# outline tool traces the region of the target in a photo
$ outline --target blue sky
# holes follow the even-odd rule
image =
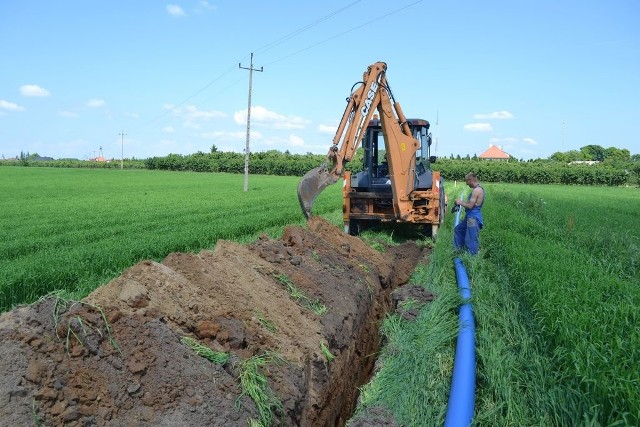
[[[493,143],[519,159],[545,158],[557,151],[567,151],[591,144],[628,149],[633,154],[640,154],[640,3],[636,0],[580,1],[431,1],[327,0],[320,2],[219,0],[124,1],[4,0],[0,4],[0,155],[8,158],[27,152],[54,157],[87,159],[98,154],[101,146],[106,158],[139,158],[209,151],[213,144],[220,150],[242,152],[245,148],[249,76],[250,54],[254,52],[253,66],[264,71],[253,73],[251,121],[251,152],[270,150],[325,154],[331,142],[353,84],[360,80],[367,66],[379,60],[388,63],[387,77],[395,97],[407,116],[430,120],[438,156],[481,154]]]

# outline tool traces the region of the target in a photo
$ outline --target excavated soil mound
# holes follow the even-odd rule
[[[369,379],[379,345],[378,325],[391,306],[391,291],[407,281],[423,251],[410,242],[380,253],[319,218],[311,218],[307,228],[289,227],[278,241],[264,237],[247,246],[220,240],[213,251],[169,254],[162,262],[142,261],[80,302],[66,301],[52,295],[31,306],[21,307],[0,316],[0,425],[141,426],[248,426],[253,419],[277,425],[324,426],[344,424],[355,404],[358,386]],[[266,387],[258,398],[242,385],[249,361],[262,361],[253,365],[266,380]],[[184,337],[192,338],[212,350],[228,354],[227,362],[215,363],[199,355],[185,343]]]

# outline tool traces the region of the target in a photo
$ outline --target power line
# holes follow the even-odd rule
[[[275,41],[268,44],[257,50],[257,54],[263,53],[283,43],[288,40],[321,23],[338,14],[343,11],[360,2],[362,0],[356,0],[349,4],[311,23],[280,38]]]
[[[311,28],[321,23],[338,14],[362,0],[356,0],[346,6],[339,9],[315,21],[264,46],[258,50],[258,53],[263,53],[277,46]],[[235,65],[226,70],[220,75],[192,94],[175,105],[171,108],[142,125],[140,126],[142,127],[146,126],[158,120],[174,111],[188,101],[198,95],[235,69]],[[245,79],[242,79],[223,89],[220,93]]]
[[[392,11],[323,40],[275,60],[266,64],[267,66],[288,59],[301,53],[357,30],[361,28],[400,12],[424,1],[425,0],[418,0],[406,5],[398,8]],[[328,14],[272,42],[265,45],[257,50],[258,54],[266,52],[283,43],[329,19],[360,2],[362,0],[355,0],[347,5]],[[166,116],[184,104],[210,87],[232,71],[236,67],[234,65],[201,88],[167,110],[140,126],[139,128],[147,126]],[[227,86],[215,95],[219,94],[234,86],[244,79],[244,77]]]
[[[320,45],[352,32],[366,26],[400,12],[417,4],[425,0],[418,0],[414,2],[373,19],[354,27],[314,44],[307,47],[294,52],[292,54],[288,55],[276,60],[269,63],[266,65],[271,65],[273,64],[289,58],[298,54],[316,47]]]
[[[173,111],[211,86],[223,77],[231,72],[236,67],[230,67],[230,68],[198,90],[194,93],[181,101],[163,113],[157,116],[151,120],[147,122],[140,127],[146,126],[156,121],[165,116]]]

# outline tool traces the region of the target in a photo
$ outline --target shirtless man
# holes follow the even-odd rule
[[[457,250],[467,249],[472,254],[477,254],[479,247],[479,232],[483,225],[483,220],[481,210],[484,200],[484,190],[480,185],[477,177],[474,173],[470,173],[465,176],[466,183],[472,190],[466,202],[461,199],[455,199],[455,205],[461,206],[465,208],[465,219],[458,224],[454,230],[454,245]]]

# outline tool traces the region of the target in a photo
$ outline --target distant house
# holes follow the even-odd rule
[[[91,158],[90,161],[95,162],[107,162],[107,158],[106,160],[103,156],[97,156],[99,157]]]
[[[479,155],[479,159],[492,160],[507,160],[511,158],[509,154],[505,152],[498,146],[492,144],[486,151]]]
[[[595,165],[601,163],[600,161],[573,161],[569,162],[570,166],[572,164],[580,164],[591,165]]]

